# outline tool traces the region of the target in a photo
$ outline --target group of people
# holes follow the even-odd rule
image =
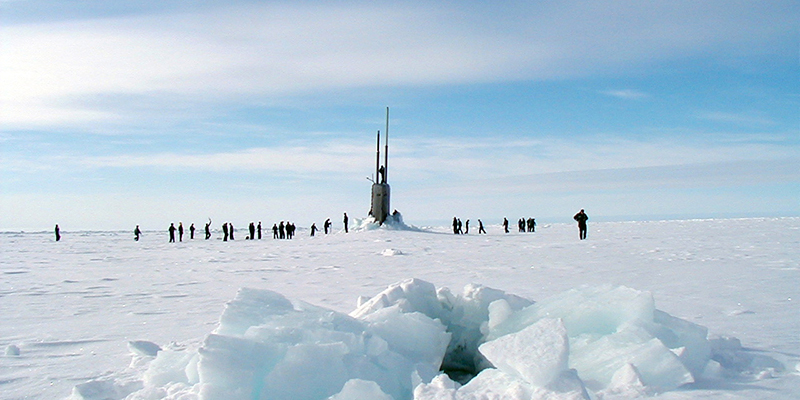
[[[296,232],[296,224],[289,222],[280,221],[272,226],[273,239],[292,239]],[[262,224],[260,220],[259,223],[251,222],[248,227],[249,235],[245,238],[248,240],[262,239]],[[181,221],[176,228],[173,222],[168,229],[169,237],[169,242],[176,242],[176,231],[178,235],[178,241],[182,242],[184,232],[184,228]],[[232,223],[227,222],[222,224],[223,241],[235,240],[235,229]],[[332,223],[329,217],[324,221],[323,230],[326,235],[332,232]],[[211,239],[211,218],[204,227],[205,235],[205,240]],[[349,233],[349,218],[345,212],[343,218],[344,229],[345,233]],[[138,241],[142,233],[138,224],[134,230],[134,240]],[[314,222],[310,228],[310,236],[314,236],[319,230]],[[194,239],[195,228],[193,223],[189,226],[190,239]],[[60,240],[58,224],[56,230],[57,240]]]
[[[273,239],[292,239],[296,231],[296,226],[292,223],[282,221],[278,224],[274,224],[272,228],[273,234]],[[578,224],[580,240],[585,240],[587,236],[587,222],[589,218],[583,208],[572,217]],[[536,223],[534,218],[519,218],[518,223],[519,232],[535,232]],[[453,217],[452,227],[454,234],[469,234],[469,218],[462,226],[462,221],[458,217]],[[184,233],[184,228],[181,221],[176,228],[173,222],[168,229],[169,242],[176,242],[175,233],[178,232],[178,241],[182,241]],[[262,238],[262,225],[260,220],[257,225],[253,221],[248,225],[249,235],[246,239],[253,240]],[[232,223],[227,222],[222,225],[223,241],[234,240],[235,229]],[[211,236],[211,218],[204,226],[205,240],[209,240]],[[328,217],[323,224],[323,230],[326,235],[330,233],[332,225],[331,221]],[[342,219],[345,233],[349,232],[348,228],[349,218],[345,212]],[[134,240],[139,241],[142,232],[137,224],[134,230]],[[478,234],[486,234],[482,221],[478,218]],[[59,225],[55,224],[55,235],[56,241],[60,241],[61,237]],[[509,233],[509,221],[505,217],[503,221],[504,232]],[[195,229],[194,222],[189,227],[190,239],[194,239]],[[318,229],[313,222],[310,229],[310,236],[314,236]]]
[[[470,220],[468,218],[462,226],[462,221],[458,218],[454,216],[452,224],[454,234],[469,234],[469,224]],[[478,234],[486,234],[482,221],[478,218]],[[462,231],[462,227],[464,228]]]
[[[520,218],[518,221],[518,226],[519,232],[523,232],[521,233],[528,232],[532,233],[536,231],[535,230],[536,223],[534,218]]]
[[[175,232],[177,231],[179,236],[179,240],[181,243],[183,238],[184,230],[182,222],[179,222],[179,226],[176,228],[172,222],[168,228],[169,236],[169,242],[175,242]],[[137,224],[135,231],[134,229],[135,240],[138,241],[141,234],[141,232]],[[194,240],[194,236],[195,228],[193,222],[189,228],[190,232],[190,238]]]

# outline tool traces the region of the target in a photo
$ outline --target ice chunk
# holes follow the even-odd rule
[[[599,286],[573,289],[527,307],[496,326],[488,335],[489,340],[521,330],[543,318],[562,318],[571,338],[583,334],[605,335],[614,333],[621,324],[637,320],[644,321],[652,321],[655,308],[652,296],[649,292],[643,292],[624,287]]]
[[[465,385],[456,391],[456,400],[477,399],[530,400],[534,389],[525,382],[498,369],[490,368],[482,371]]]
[[[422,383],[417,386],[414,391],[414,400],[456,400],[456,391],[460,385],[452,380],[445,374],[439,374],[428,384]]]
[[[128,348],[133,352],[139,355],[144,356],[155,357],[158,352],[162,350],[161,347],[154,343],[147,341],[128,341]]]
[[[5,355],[8,356],[19,356],[21,353],[20,349],[18,346],[11,344],[6,347],[5,351]]]
[[[384,339],[389,345],[392,350],[412,360],[428,364],[437,372],[447,347],[450,341],[450,334],[446,332],[446,327],[438,320],[434,320],[419,312],[403,313],[397,305],[379,310],[363,318],[369,325],[367,331]]]
[[[695,379],[699,379],[703,372],[711,356],[711,346],[707,338],[708,334],[707,328],[676,317],[672,316],[665,312],[659,310],[655,310],[654,315],[655,328],[650,331],[667,347],[671,349],[681,349],[676,353],[681,361],[692,374]]]
[[[260,342],[245,338],[212,334],[206,338],[203,346],[198,351],[199,356],[198,369],[199,382],[201,386],[201,393],[204,399],[213,400],[218,399],[239,400],[252,399],[252,392],[258,392],[263,385],[263,379],[283,357],[287,349],[285,345]]]
[[[693,378],[675,354],[644,330],[635,326],[625,326],[618,332],[595,339],[589,335],[584,335],[571,342],[570,365],[579,371],[580,376],[589,386],[595,389],[601,389],[611,384],[614,373],[627,364],[633,364],[638,370],[644,384],[658,390],[670,390],[687,383],[693,382]]]
[[[248,328],[261,324],[272,317],[278,315],[284,315],[294,310],[293,303],[278,293],[272,291],[243,288],[239,290],[235,299],[227,304],[225,310],[220,318],[220,322],[216,333],[223,335],[243,335]]]
[[[628,363],[615,372],[609,385],[605,390],[597,393],[602,399],[607,400],[618,398],[623,399],[635,398],[647,396],[649,393],[642,381],[639,372],[633,364]]]
[[[74,387],[71,396],[66,400],[96,400],[123,399],[129,394],[141,389],[143,384],[139,381],[119,382],[112,379],[103,379],[101,380],[93,380],[85,383],[79,384]]]
[[[393,285],[392,285],[368,301],[349,314],[355,318],[361,318],[382,308],[390,307],[396,305],[400,307],[403,312],[420,312],[432,318],[440,318],[444,312],[438,299],[435,286],[431,283],[417,279],[409,279]]]
[[[543,319],[516,333],[507,335],[483,344],[479,348],[480,352],[497,368],[508,374],[517,376],[532,385],[538,387],[543,387],[547,385],[568,368],[568,360],[569,348],[566,330],[561,320],[553,319]]]
[[[162,386],[172,382],[190,383],[190,379],[187,375],[187,368],[197,354],[191,352],[183,351],[161,350],[157,358],[150,363],[147,370],[143,376],[145,383],[150,386]]]
[[[358,379],[350,379],[344,386],[341,392],[328,398],[328,400],[394,400],[393,397],[383,392],[375,382]]]

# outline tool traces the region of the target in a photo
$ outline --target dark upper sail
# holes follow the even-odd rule
[[[388,137],[389,115],[389,109],[387,106],[386,113],[386,124],[385,139],[384,162],[381,166],[380,147],[380,131],[378,131],[377,138],[376,161],[376,168],[375,179],[373,182],[371,193],[371,204],[370,213],[380,225],[384,222],[389,214],[390,206],[390,187],[387,181],[388,177]]]

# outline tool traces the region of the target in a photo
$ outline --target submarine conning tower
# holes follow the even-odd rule
[[[377,136],[376,163],[376,169],[371,192],[371,204],[370,213],[381,226],[389,215],[390,205],[390,187],[387,181],[388,169],[388,140],[389,118],[389,109],[387,106],[386,111],[386,119],[385,142],[383,166],[381,165],[380,142],[380,131],[378,131]]]

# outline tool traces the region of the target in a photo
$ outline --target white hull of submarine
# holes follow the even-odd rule
[[[376,170],[371,192],[371,203],[370,214],[378,223],[382,225],[389,214],[390,206],[390,197],[391,189],[387,182],[388,166],[388,138],[389,116],[389,109],[387,106],[386,113],[385,147],[384,154],[384,162],[381,166],[380,141],[380,131],[378,131],[377,138],[376,165]]]

